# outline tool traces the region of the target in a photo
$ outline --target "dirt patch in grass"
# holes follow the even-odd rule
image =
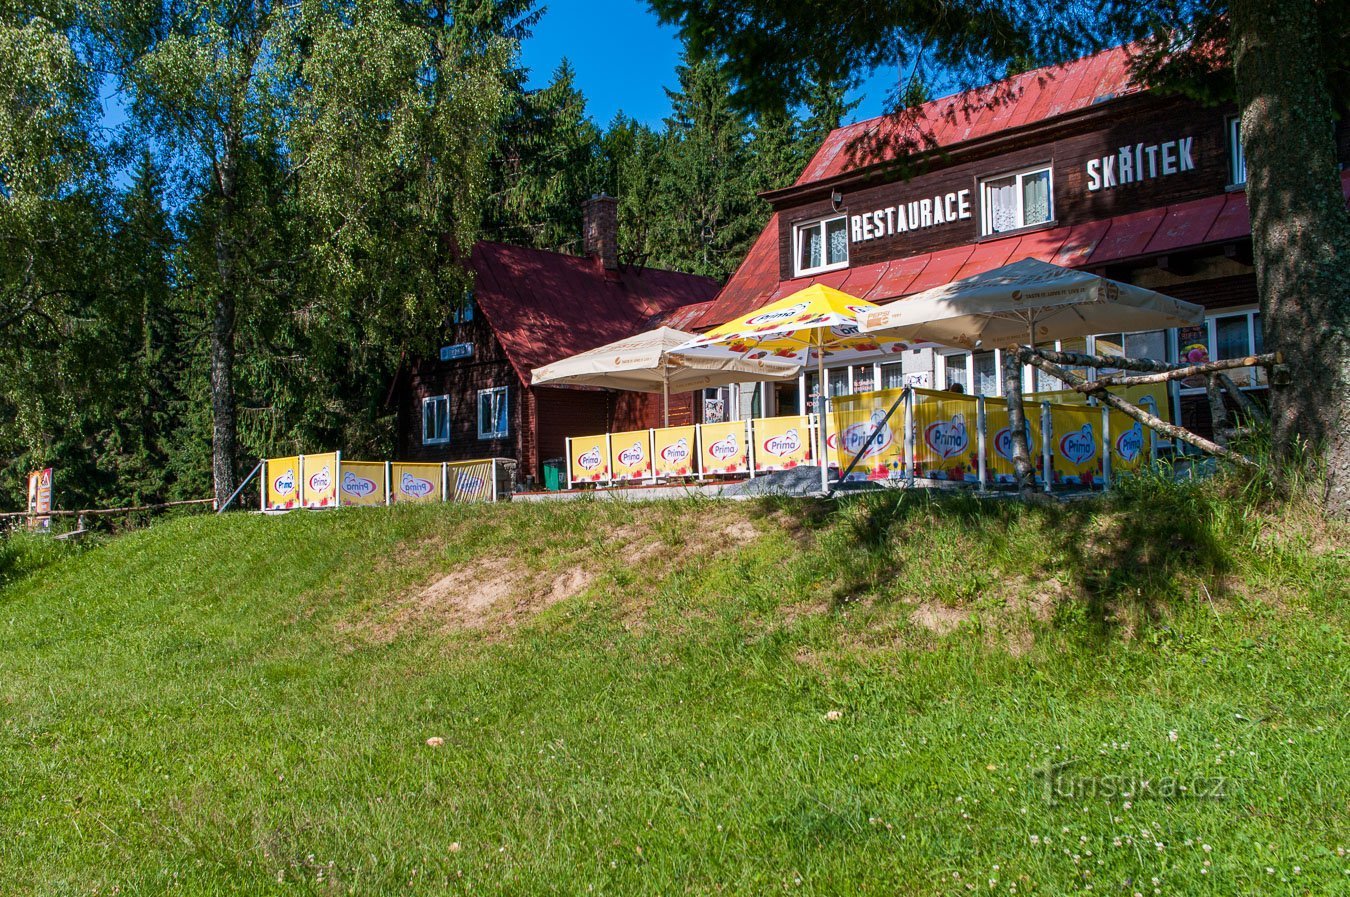
[[[735,508],[724,509],[713,506],[672,518],[654,518],[651,522],[589,521],[592,525],[609,528],[609,532],[600,531],[603,549],[584,548],[542,560],[533,547],[509,544],[506,554],[459,564],[404,592],[365,610],[358,619],[341,622],[338,628],[363,640],[385,645],[407,631],[479,631],[491,640],[502,637],[547,608],[590,591],[607,574],[619,568],[639,572],[644,582],[656,583],[691,561],[705,562],[720,553],[751,543],[761,535],[760,529]],[[657,588],[620,590],[618,614],[625,628],[641,629]],[[425,558],[420,550],[409,556]]]
[[[910,613],[909,620],[916,625],[939,635],[946,635],[954,631],[971,617],[971,613],[968,609],[953,607],[936,602],[923,602]]]

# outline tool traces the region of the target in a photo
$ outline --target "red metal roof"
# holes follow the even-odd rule
[[[471,254],[471,265],[476,275],[475,301],[493,329],[518,375],[528,385],[532,369],[634,334],[654,319],[676,312],[688,327],[696,311],[686,307],[711,300],[718,290],[718,282],[710,278],[656,269],[626,266],[607,271],[597,259],[480,241]]]
[[[812,284],[828,280],[833,285],[842,278],[846,292],[873,302],[884,302],[1030,257],[1069,267],[1095,267],[1141,257],[1240,239],[1251,235],[1244,192],[1235,191],[1224,196],[1210,197],[1082,224],[1036,231],[834,272],[817,277],[779,281],[776,221],[765,232],[772,232],[774,239],[762,237],[698,322],[699,329],[716,326]],[[1342,191],[1350,199],[1350,169],[1342,173]]]
[[[990,84],[929,102],[909,110],[860,122],[832,131],[796,181],[796,186],[831,178],[851,170],[891,161],[917,148],[946,147],[1081,110],[1098,102],[1141,90],[1131,79],[1128,47],[1119,47],[1063,64],[1036,69]]]

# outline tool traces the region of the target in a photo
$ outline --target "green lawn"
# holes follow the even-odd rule
[[[175,520],[74,550],[13,538],[0,553],[0,894],[864,894],[1350,894],[1349,531],[1304,508],[1261,510],[1241,494],[1144,483],[1114,501],[1053,509],[885,494],[830,506],[806,502],[448,506]]]

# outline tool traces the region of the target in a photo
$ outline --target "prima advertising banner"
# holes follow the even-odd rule
[[[1133,404],[1144,408],[1168,423],[1173,422],[1170,406],[1168,387],[1168,383],[1158,383],[1119,387],[1112,387],[1110,391]],[[1057,390],[1024,394],[1025,401],[1049,401],[1056,404],[1072,405],[1089,403],[1089,395],[1073,390]]]
[[[451,462],[446,467],[449,497],[452,502],[487,502],[492,500],[494,465],[491,460],[466,462]]]
[[[903,389],[890,389],[832,398],[831,426],[827,441],[840,472],[847,469],[874,431],[880,430],[868,446],[865,454],[848,478],[851,480],[882,480],[901,477],[904,463],[903,406],[898,407],[890,419],[886,420],[887,411],[903,396]]]
[[[695,451],[697,440],[695,426],[684,426],[658,429],[652,431],[652,444],[654,471],[657,477],[678,477],[695,476],[699,473]]]
[[[1112,409],[1109,413],[1111,452],[1111,463],[1113,474],[1130,473],[1138,473],[1149,461],[1150,454],[1148,433],[1141,423],[1116,410]]]
[[[31,472],[28,476],[28,496],[27,507],[30,517],[28,522],[29,528],[45,530],[50,529],[53,491],[53,468],[48,467],[38,471]]]
[[[979,482],[978,402],[976,398],[953,393],[916,389],[914,402],[915,442],[914,460],[916,477],[959,482]]]
[[[1101,444],[1101,410],[1096,407],[1065,405],[1051,405],[1052,482],[1089,487],[1103,484]]]
[[[650,440],[650,430],[615,432],[610,435],[610,468],[614,481],[627,481],[645,479],[651,477],[652,467]]]
[[[300,490],[300,460],[298,455],[266,459],[266,510],[287,510],[299,507],[301,503]]]
[[[1013,483],[1015,479],[1012,451],[1012,441],[1006,402],[1000,397],[988,399],[986,403],[986,429],[989,452],[987,460],[988,475],[992,483]],[[1041,479],[1044,467],[1040,425],[1041,409],[1039,405],[1027,403],[1024,407],[1030,457],[1037,479]]]
[[[811,460],[812,441],[808,418],[804,416],[781,417],[753,419],[751,424],[755,448],[754,461],[756,471],[773,471],[789,469]]]
[[[572,437],[570,441],[570,479],[574,482],[591,482],[596,483],[609,480],[608,453],[605,434],[584,437]]]
[[[392,503],[429,503],[442,501],[442,488],[443,466],[439,463],[407,463],[395,462],[391,466]]]
[[[315,509],[333,507],[337,505],[338,488],[338,463],[339,457],[337,453],[302,456],[301,468],[303,476],[301,495],[303,507]]]
[[[749,470],[745,420],[722,423],[701,425],[700,436],[700,468],[704,475],[743,473]]]
[[[382,506],[387,504],[386,481],[387,470],[385,462],[357,462],[342,460],[339,465],[339,486],[341,506]]]

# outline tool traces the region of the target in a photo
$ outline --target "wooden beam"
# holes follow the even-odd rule
[[[173,507],[209,504],[214,504],[215,498],[193,500],[183,500],[140,506],[129,506],[101,509],[68,510],[54,509],[41,513],[22,511],[0,513],[0,519],[8,519],[25,517],[42,518],[53,517],[92,516],[118,514],[157,510]]]

